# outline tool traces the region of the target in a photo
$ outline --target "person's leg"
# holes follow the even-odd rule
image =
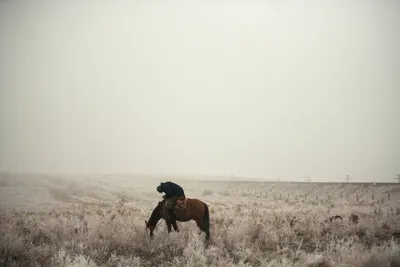
[[[174,197],[169,197],[171,198],[166,198],[165,204],[167,208],[168,209],[172,209],[175,203],[175,201]]]
[[[166,198],[165,205],[167,211],[166,214],[166,219],[170,221],[172,221],[174,219],[173,208],[174,199],[172,197],[170,198]]]
[[[169,215],[169,216],[171,220],[175,220],[176,218],[175,219],[175,214],[174,210],[176,205],[177,197],[174,196],[170,198],[169,201],[167,208]]]

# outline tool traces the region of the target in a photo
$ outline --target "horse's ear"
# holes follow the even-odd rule
[[[146,219],[145,222],[146,226],[148,223],[148,221]]]

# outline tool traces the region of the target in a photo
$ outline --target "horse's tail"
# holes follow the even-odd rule
[[[204,204],[204,230],[206,234],[206,240],[208,240],[210,236],[210,222],[209,209],[207,204],[205,202]]]

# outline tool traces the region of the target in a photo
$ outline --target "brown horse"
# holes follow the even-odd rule
[[[159,220],[163,218],[166,222],[169,234],[171,231],[171,225],[173,226],[175,231],[180,232],[175,220],[182,222],[187,222],[191,220],[194,220],[201,231],[205,232],[206,236],[206,240],[209,240],[210,232],[210,222],[208,205],[205,203],[197,199],[192,199],[186,198],[184,208],[180,208],[177,204],[174,211],[176,220],[175,219],[169,220],[166,214],[168,212],[165,206],[165,200],[158,202],[158,204],[153,211],[148,221],[145,221],[146,225],[146,229],[150,229],[150,236],[153,237],[153,232],[155,229]]]

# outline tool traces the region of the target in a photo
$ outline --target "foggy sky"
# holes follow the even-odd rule
[[[348,173],[356,181],[391,181],[400,170],[400,1],[176,1],[15,1],[0,1],[0,171],[24,172],[154,173],[226,175],[273,177],[289,180],[303,180],[306,175],[320,181],[339,181]]]

